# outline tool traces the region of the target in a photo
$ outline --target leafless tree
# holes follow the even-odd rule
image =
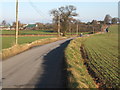
[[[1,24],[2,24],[4,27],[7,23],[4,19]]]
[[[112,18],[112,24],[117,24],[118,20],[118,18]]]
[[[106,24],[110,24],[112,19],[112,17],[108,14],[107,14],[104,19],[104,23]]]
[[[66,35],[66,31],[67,31],[69,27],[68,28],[69,24],[69,21],[71,20],[68,20],[74,16],[75,16],[79,15],[76,13],[76,7],[75,7],[71,5],[67,6],[63,7],[63,6],[57,9],[52,10],[51,13],[53,16],[53,22],[57,24],[58,24],[58,20],[60,20],[61,29],[60,27],[60,29],[63,34],[64,37]]]

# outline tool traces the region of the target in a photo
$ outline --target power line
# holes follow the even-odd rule
[[[33,2],[30,1],[32,0],[29,0],[29,2],[32,7],[37,13],[40,17],[44,17],[44,19],[46,15],[38,9],[39,8],[35,6]],[[44,15],[43,16],[43,14],[44,14]]]

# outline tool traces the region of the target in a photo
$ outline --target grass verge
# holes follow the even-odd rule
[[[27,44],[23,44],[19,45],[20,44],[16,45],[13,45],[12,47],[5,49],[2,50],[2,53],[0,53],[0,56],[3,56],[1,57],[0,58],[2,58],[2,60],[3,60],[15,55],[27,50],[35,46],[41,45],[53,42],[55,42],[55,41],[64,39],[67,37],[61,37],[57,38],[58,37],[54,38],[49,38],[37,40],[31,43]]]
[[[84,40],[84,38],[76,38],[76,39],[71,41],[67,48],[65,50],[65,56],[67,67],[67,71],[68,79],[67,77],[68,81],[68,88],[89,88],[87,89],[92,88],[97,88],[97,87],[93,79],[89,74],[85,65],[84,64],[84,58],[83,60],[82,55],[80,51],[80,46],[81,48],[82,43]]]

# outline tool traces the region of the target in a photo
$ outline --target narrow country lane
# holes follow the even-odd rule
[[[68,44],[71,39],[73,39],[74,38],[69,38],[69,39],[57,41],[52,43],[40,46],[35,47],[29,50],[15,56],[10,58],[9,59],[2,62],[2,72],[3,88],[58,88],[65,87],[65,83],[64,60],[64,50],[65,48]]]

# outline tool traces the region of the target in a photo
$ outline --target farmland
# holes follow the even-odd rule
[[[18,44],[30,43],[36,40],[41,39],[47,38],[56,37],[57,33],[58,32],[54,32],[51,30],[20,30],[19,33]],[[0,37],[1,40],[2,38],[2,49],[8,48],[14,45],[15,43],[15,30],[4,30],[0,31],[0,33],[4,36]],[[82,34],[86,34],[89,32],[85,32]],[[71,35],[71,33],[66,33],[69,35]],[[74,33],[76,32],[72,33],[73,35],[77,33]],[[80,35],[80,32],[79,33]]]
[[[41,36],[43,37],[35,36],[31,36],[33,37],[27,36],[23,37],[19,37],[18,40],[18,44],[30,43],[36,40],[42,39],[56,37],[54,36],[43,36],[45,37]],[[8,48],[14,45],[15,43],[15,37],[13,36],[9,36],[7,37],[0,37],[1,38],[2,38],[2,49]]]
[[[91,37],[86,39],[84,43],[84,47],[87,54],[87,58],[86,62],[89,69],[94,73],[91,74],[94,74],[101,88],[102,87],[114,87],[114,88],[119,86],[119,81],[120,77],[119,77],[118,73],[120,73],[120,71],[118,65],[118,26],[112,26],[109,28],[110,32],[109,33],[101,34],[99,34],[92,36]]]
[[[120,78],[118,74],[120,71],[118,65],[118,27],[119,26],[115,25],[109,28],[110,32],[101,34],[97,34],[89,36],[88,38],[84,37],[82,38],[78,38],[74,40],[72,40],[68,46],[65,51],[65,55],[67,67],[68,75],[68,87],[81,88],[94,88],[98,87],[107,88],[118,88],[119,86],[119,80]],[[96,86],[95,84],[92,80],[96,81]],[[89,73],[91,76],[91,77],[87,74]],[[89,72],[86,72],[87,71]]]
[[[34,35],[41,34],[56,34],[58,33],[51,31],[53,30],[20,30],[19,33],[19,35],[23,35],[34,34]],[[2,34],[8,35],[13,34],[15,34],[15,30],[2,30]]]
[[[52,30],[19,30],[19,35],[42,35],[40,34],[45,35],[56,35],[58,33]],[[2,30],[1,32],[0,30],[0,34],[7,35],[15,35],[15,30]],[[88,34],[90,32],[83,32],[83,34]],[[72,34],[77,34],[76,33],[76,32],[72,32]],[[68,32],[67,34],[69,35],[70,34],[71,36],[71,33]],[[80,31],[79,34],[81,33]]]

